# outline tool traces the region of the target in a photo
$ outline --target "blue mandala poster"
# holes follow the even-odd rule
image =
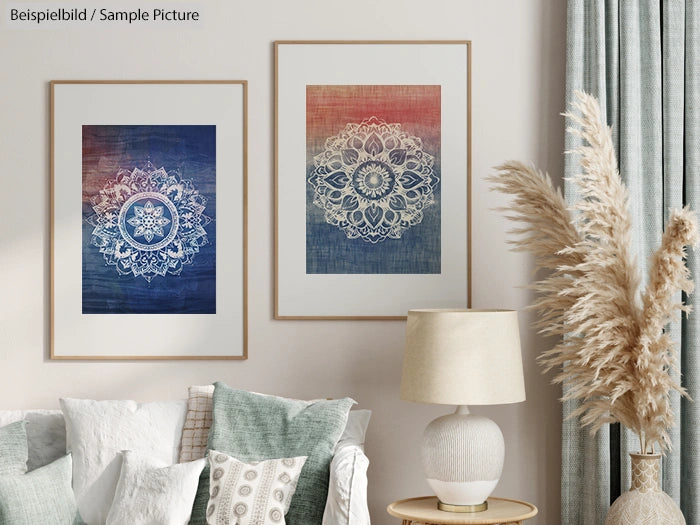
[[[216,307],[216,126],[206,125],[83,125],[82,133],[82,314],[215,314]]]

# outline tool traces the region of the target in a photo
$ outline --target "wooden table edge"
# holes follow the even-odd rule
[[[516,516],[506,518],[512,521],[519,521],[531,518],[538,514],[538,510],[536,506],[530,503],[523,501],[509,498],[495,497],[489,497],[488,500],[497,500],[519,504],[530,509],[527,513]],[[418,520],[423,519],[396,511],[393,507],[405,502],[421,500],[434,499],[436,496],[421,496],[419,497],[407,498],[393,502],[387,506],[387,511],[391,516],[407,520]],[[503,523],[503,518],[489,518],[482,521],[483,525],[493,524],[494,525]],[[474,517],[478,519],[478,513],[474,513]],[[453,514],[446,512],[446,515]]]

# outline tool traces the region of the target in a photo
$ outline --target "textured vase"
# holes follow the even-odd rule
[[[605,525],[687,525],[684,517],[674,500],[660,489],[660,454],[630,454],[632,467],[632,482],[630,490],[616,499],[609,511],[606,518]]]

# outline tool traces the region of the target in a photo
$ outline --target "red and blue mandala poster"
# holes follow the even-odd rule
[[[306,274],[439,274],[441,270],[441,85],[307,85],[306,93]]]

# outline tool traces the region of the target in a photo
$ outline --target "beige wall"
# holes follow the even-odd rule
[[[522,309],[531,298],[520,288],[531,276],[530,258],[507,251],[504,219],[493,208],[506,202],[500,196],[489,192],[483,178],[501,161],[512,158],[531,161],[557,175],[562,169],[565,21],[565,2],[546,0],[280,0],[230,1],[200,0],[204,21],[198,29],[8,30],[0,30],[0,170],[0,392],[0,408],[57,407],[58,396],[151,399],[185,397],[187,386],[221,380],[235,387],[300,398],[350,396],[374,411],[366,449],[371,460],[369,495],[373,524],[396,523],[383,510],[391,500],[429,493],[416,455],[422,430],[431,419],[446,412],[449,407],[418,405],[398,400],[404,322],[285,322],[272,320],[273,272],[273,90],[272,41],[276,39],[470,39],[473,43],[473,306]],[[48,81],[52,79],[209,79],[249,79],[250,359],[240,362],[48,362]],[[556,391],[539,372],[533,359],[546,346],[529,329],[526,314],[521,323],[528,400],[520,405],[475,408],[499,422],[507,442],[506,468],[495,494],[530,500],[541,508],[534,525],[559,523],[560,410]],[[85,346],[101,343],[85,340]]]

